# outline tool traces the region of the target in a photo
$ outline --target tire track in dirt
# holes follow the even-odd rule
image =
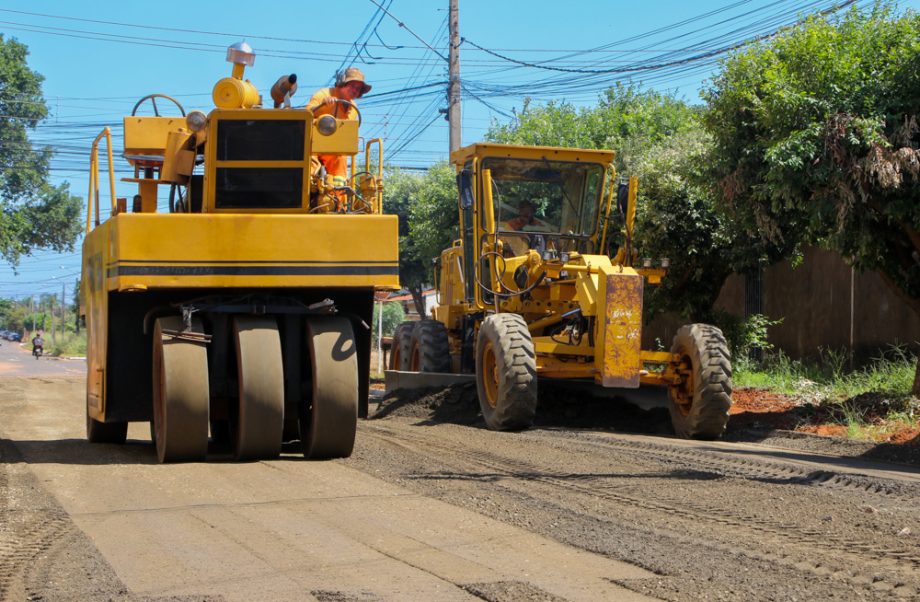
[[[920,561],[915,549],[906,546],[884,547],[852,537],[835,536],[796,524],[792,518],[782,521],[771,520],[755,514],[680,495],[669,495],[667,491],[659,491],[656,500],[624,493],[622,487],[601,483],[600,479],[575,473],[547,473],[535,464],[496,455],[486,450],[469,448],[433,437],[429,428],[424,436],[376,425],[369,430],[383,441],[424,457],[437,457],[448,463],[458,459],[466,464],[483,468],[492,473],[525,480],[530,494],[534,494],[532,485],[536,483],[572,494],[644,511],[653,514],[658,522],[672,523],[668,535],[682,540],[688,523],[717,525],[705,543],[732,554],[743,554],[753,559],[783,565],[798,571],[843,581],[877,595],[886,591],[902,598],[918,594],[916,587],[907,584],[917,580],[916,569]],[[843,475],[808,480],[809,473],[800,467],[771,462],[766,468],[756,461],[742,462],[732,459],[728,464],[729,472],[741,473],[741,478],[762,479],[764,475],[794,475],[802,484],[833,487],[839,483],[843,491],[849,491],[857,482]],[[670,446],[644,443],[636,449],[627,442],[618,442],[614,445],[603,445],[610,450],[620,452],[628,451],[644,465],[652,459],[648,454],[654,450],[671,462],[678,452],[685,451]],[[858,490],[885,495],[890,490],[883,487],[866,489],[859,485]],[[706,457],[710,466],[725,468],[717,458]],[[686,543],[699,545],[699,541],[691,539]],[[587,442],[577,441],[576,447]],[[589,447],[598,445],[591,441]]]

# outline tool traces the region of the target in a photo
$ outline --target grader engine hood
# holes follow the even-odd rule
[[[596,268],[576,274],[576,295],[584,316],[597,318],[595,322],[595,380],[604,387],[619,388],[638,388],[640,383],[641,357],[641,332],[643,293],[643,277],[632,268],[612,265],[606,256],[584,256],[587,265]]]

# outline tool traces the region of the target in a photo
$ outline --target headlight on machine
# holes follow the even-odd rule
[[[337,128],[337,121],[332,115],[323,115],[318,119],[316,126],[317,130],[320,134],[328,136],[334,133]]]
[[[197,132],[206,128],[207,124],[207,116],[202,111],[194,110],[187,114],[186,119],[186,123],[190,131]]]

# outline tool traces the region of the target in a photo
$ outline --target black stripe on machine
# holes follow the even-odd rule
[[[369,276],[398,275],[398,265],[312,265],[308,266],[280,265],[204,265],[185,266],[168,265],[121,265],[109,267],[107,271],[108,277],[131,276],[318,276],[322,275],[335,276]]]

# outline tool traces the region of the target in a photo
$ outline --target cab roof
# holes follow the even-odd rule
[[[484,158],[489,157],[494,157],[575,162],[606,164],[612,163],[616,153],[611,150],[596,150],[542,146],[529,146],[483,143],[477,143],[459,149],[451,153],[450,157],[453,164],[461,166],[474,157]]]

